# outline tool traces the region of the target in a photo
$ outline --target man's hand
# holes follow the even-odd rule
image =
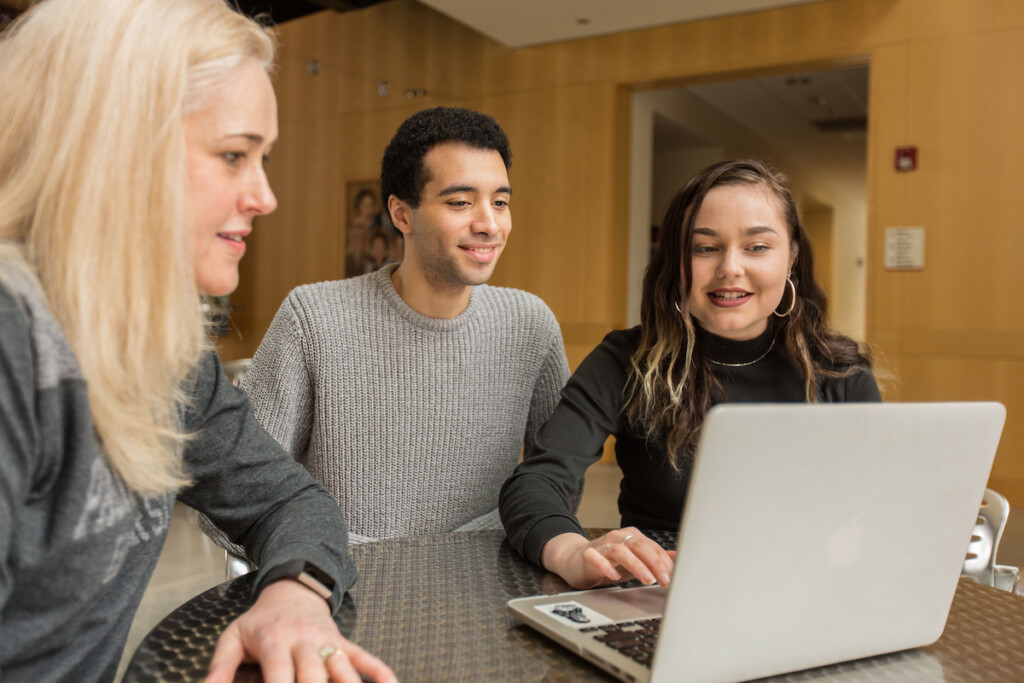
[[[220,637],[211,662],[207,683],[231,683],[237,669],[243,662],[258,663],[265,683],[321,683],[325,680],[348,683],[360,683],[360,673],[379,683],[391,683],[397,680],[391,669],[378,659],[344,638],[331,617],[328,603],[317,594],[293,579],[282,579],[265,586],[253,607],[229,625]]]
[[[658,583],[666,588],[669,584],[676,551],[667,551],[632,526],[612,531],[592,541],[577,533],[564,533],[553,538],[544,545],[541,558],[544,568],[561,576],[571,587],[583,589],[625,581],[635,577],[645,584]]]

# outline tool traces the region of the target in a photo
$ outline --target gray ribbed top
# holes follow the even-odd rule
[[[438,533],[464,528],[499,527],[495,512],[500,487],[516,465],[524,442],[528,446],[555,406],[569,373],[559,328],[553,314],[539,298],[520,290],[483,286],[474,287],[466,311],[451,320],[424,317],[405,305],[389,278],[396,265],[365,276],[298,287],[285,299],[255,356],[244,382],[259,420],[277,440],[327,486],[344,511],[354,540]]]

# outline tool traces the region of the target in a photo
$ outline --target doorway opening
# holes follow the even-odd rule
[[[814,250],[815,275],[829,297],[829,325],[857,339],[864,339],[866,308],[867,186],[867,125],[869,68],[866,62],[858,65],[760,74],[707,82],[691,83],[634,92],[632,96],[629,263],[628,267],[627,324],[639,324],[641,283],[664,213],[675,194],[694,173],[720,159],[754,156],[785,172]]]

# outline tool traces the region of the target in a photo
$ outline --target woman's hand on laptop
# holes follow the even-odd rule
[[[559,575],[574,588],[589,588],[621,582],[635,578],[648,585],[658,583],[666,588],[669,584],[675,556],[675,551],[667,551],[632,526],[610,532],[592,541],[577,533],[566,533],[556,536],[547,542],[542,549],[541,558],[544,568]]]

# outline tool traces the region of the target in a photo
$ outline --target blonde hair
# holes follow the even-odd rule
[[[0,37],[0,246],[0,255],[26,263],[38,280],[49,307],[67,337],[87,381],[93,421],[109,463],[131,489],[146,494],[169,492],[189,483],[178,452],[186,439],[179,411],[187,404],[185,383],[208,345],[189,251],[186,218],[185,117],[202,106],[206,93],[251,58],[270,69],[275,45],[269,31],[229,8],[223,0],[47,0],[20,16]]]

